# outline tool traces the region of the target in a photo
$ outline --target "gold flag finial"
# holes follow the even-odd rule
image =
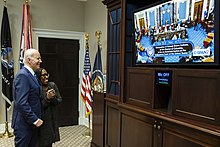
[[[6,2],[8,1],[4,0],[3,0],[4,2],[5,7],[6,6]]]
[[[100,40],[102,33],[102,32],[98,30],[95,32],[95,36],[96,36],[98,40],[98,44],[100,44]]]
[[[89,38],[89,34],[87,33],[85,34],[86,46],[85,45],[86,49],[89,49],[89,45],[88,42]]]
[[[31,4],[31,0],[26,0],[26,4],[28,4],[29,1]]]
[[[97,42],[100,47],[101,47],[100,39],[102,34],[102,32],[98,30],[95,32],[95,36],[97,37],[98,41],[99,42]]]

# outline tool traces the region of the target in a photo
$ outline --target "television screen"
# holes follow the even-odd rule
[[[135,57],[136,65],[170,65],[168,64],[175,65],[193,65],[191,64],[202,65],[204,64],[209,65],[219,65],[219,27],[217,24],[219,21],[219,11],[216,6],[218,6],[215,0],[205,0],[201,1],[189,0],[170,0],[168,1],[161,1],[160,3],[156,3],[138,10],[133,13],[134,31],[134,43],[136,56]]]
[[[172,71],[168,70],[162,71],[164,70],[156,70],[155,73],[155,79],[156,85],[165,85],[170,86],[171,85],[172,75]]]

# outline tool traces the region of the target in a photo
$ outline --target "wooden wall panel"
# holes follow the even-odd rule
[[[219,97],[220,93],[220,76],[219,78],[220,73],[219,71],[209,70],[206,71],[202,70],[181,70],[179,69],[174,72],[175,74],[175,81],[173,87],[173,99],[174,97],[173,110],[175,115],[181,116],[203,122],[213,124],[220,124],[220,108],[219,110],[220,101]]]
[[[93,111],[92,115],[93,119],[92,126],[92,145],[95,146],[101,147],[105,144],[103,143],[104,141],[104,109],[105,105],[104,104],[104,100],[105,94],[103,93],[93,92]]]
[[[186,137],[187,136],[182,136],[179,134],[172,132],[164,130],[163,135],[163,147],[204,147],[207,145],[202,145],[191,139]]]
[[[125,102],[126,103],[132,104],[138,106],[145,108],[152,108],[152,101],[154,94],[154,78],[153,80],[154,76],[152,70],[148,70],[139,68],[130,68],[132,69],[128,69],[128,81],[127,92]]]
[[[106,102],[106,108],[105,112],[106,110],[105,126],[106,124],[105,129],[105,139],[106,137],[105,142],[105,146],[110,147],[119,147],[120,137],[120,114],[118,109],[117,106],[108,102]]]
[[[184,147],[192,147],[196,146],[211,147],[220,147],[220,140],[219,135],[217,136],[211,134],[207,132],[203,132],[202,130],[197,130],[195,125],[193,125],[190,127],[188,127],[173,123],[167,121],[163,121],[161,127],[163,131],[163,141],[164,147],[172,147],[172,145],[175,147],[175,144],[182,144],[176,146],[180,147],[178,146],[182,147],[184,144]],[[188,145],[191,144],[191,146]],[[197,145],[194,145],[195,144]]]

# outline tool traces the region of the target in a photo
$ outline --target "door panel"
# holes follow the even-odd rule
[[[79,40],[62,39],[48,38],[39,38],[39,50],[41,54],[42,60],[43,61],[41,65],[41,67],[46,68],[48,72],[50,75],[50,81],[54,81],[57,85],[63,99],[62,103],[58,106],[58,123],[60,126],[77,125],[78,123],[78,89],[79,79],[78,81],[79,73]]]

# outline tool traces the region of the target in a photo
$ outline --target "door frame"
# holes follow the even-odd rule
[[[89,127],[88,118],[85,117],[86,112],[85,111],[85,106],[80,97],[81,89],[81,85],[82,77],[84,62],[84,58],[80,58],[85,56],[85,44],[86,46],[85,39],[85,33],[83,32],[67,31],[59,30],[43,29],[37,28],[33,28],[32,33],[33,31],[33,46],[37,48],[35,49],[39,49],[39,39],[40,37],[49,38],[68,39],[79,40],[79,77],[79,82],[78,89],[79,87],[78,103],[78,107],[79,117],[78,119],[79,125],[84,125],[88,127]],[[34,44],[35,43],[37,44]]]

